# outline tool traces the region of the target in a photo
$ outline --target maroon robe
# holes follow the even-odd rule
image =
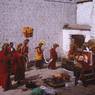
[[[50,50],[50,59],[52,59],[52,61],[50,62],[48,67],[52,69],[55,69],[56,68],[56,64],[57,58],[58,57],[57,54],[56,50],[53,48]]]
[[[27,59],[28,61],[28,59],[29,47],[27,45],[22,47],[22,51],[23,57],[24,55]]]
[[[9,60],[9,57],[5,55],[4,51],[1,51],[0,54],[0,84],[5,90],[9,89],[10,85],[11,85],[11,81],[10,80],[8,66],[9,68],[8,64]]]
[[[13,54],[12,63],[13,72],[15,76],[15,80],[18,81],[20,81],[24,79],[25,77],[25,62],[23,58],[22,54],[18,53],[20,52],[15,51]]]

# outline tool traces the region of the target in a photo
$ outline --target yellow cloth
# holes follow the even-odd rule
[[[43,59],[43,55],[42,51],[38,48],[36,48],[35,51],[35,60],[42,60]]]

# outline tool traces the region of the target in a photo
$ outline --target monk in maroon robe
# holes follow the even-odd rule
[[[26,58],[26,62],[28,59],[29,47],[28,46],[29,40],[27,39],[25,40],[24,41],[22,48],[22,52],[23,56]]]
[[[28,55],[29,51],[28,42],[29,44],[29,39],[28,39],[24,40],[24,41],[21,52],[22,52],[23,57],[25,61],[26,66],[26,70],[28,68],[28,64],[29,60]]]
[[[5,91],[11,88],[10,74],[8,73],[10,73],[9,70],[9,62],[10,60],[9,55],[9,51],[8,44],[4,44],[2,48],[2,51],[0,51],[0,84],[4,90]]]
[[[58,47],[60,46],[58,44],[54,44],[53,46],[54,47],[50,49],[50,60],[51,60],[48,66],[48,68],[53,69],[57,68],[56,67],[56,63],[58,56],[56,50],[57,46]]]
[[[18,84],[22,83],[20,82],[25,79],[25,61],[22,55],[19,51],[14,51],[13,56],[12,62],[14,75],[15,75],[15,81],[19,82],[18,83]]]

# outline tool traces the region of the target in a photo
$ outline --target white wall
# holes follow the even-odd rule
[[[92,37],[95,38],[95,0],[93,0],[93,4],[92,13]]]
[[[77,4],[77,23],[80,24],[86,24],[91,25],[92,11],[93,3],[91,2],[85,2],[87,3],[83,3]]]
[[[81,34],[85,36],[86,37],[85,41],[87,41],[91,38],[95,38],[95,0],[92,1],[94,2],[89,2],[77,4],[77,24],[87,24],[91,26],[92,27],[91,31],[87,31],[73,30],[65,30],[64,28],[63,33],[63,48],[64,54],[68,54],[67,53],[69,49],[70,41],[70,35],[73,34]]]
[[[48,2],[44,0],[0,0],[0,31],[1,35],[0,40],[2,42],[8,41],[12,41],[16,43],[22,42],[25,39],[22,33],[21,32],[21,28],[24,26],[28,26],[28,25],[33,27],[34,29],[33,37],[31,38],[30,39],[30,54],[32,59],[34,54],[34,49],[37,44],[38,44],[39,40],[45,40],[46,42],[45,51],[47,52],[46,55],[47,57],[49,54],[49,50],[52,44],[55,42],[59,43],[60,45],[59,55],[61,56],[62,52],[62,29],[65,23],[75,23],[76,19],[76,4],[72,3],[66,3],[52,2]]]
[[[90,2],[82,3],[77,5],[77,23],[80,24],[87,24],[91,26],[92,27],[91,30],[91,38],[95,38],[95,0],[92,1],[94,2]]]

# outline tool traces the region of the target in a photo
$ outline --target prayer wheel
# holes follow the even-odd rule
[[[23,31],[24,36],[27,38],[34,36],[33,35],[33,28],[31,27],[24,27],[22,33]]]

